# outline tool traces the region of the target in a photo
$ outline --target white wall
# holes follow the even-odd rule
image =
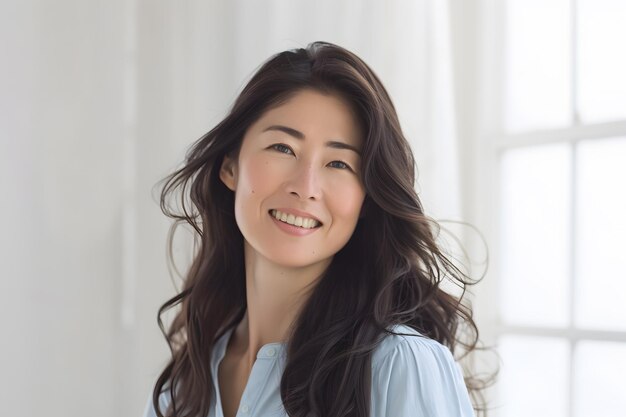
[[[124,55],[124,10],[122,1],[108,3],[106,7],[79,1],[47,2],[2,2],[0,6],[0,30],[2,65],[0,81],[1,129],[0,177],[2,182],[2,268],[0,314],[3,326],[0,360],[3,378],[0,387],[4,414],[20,416],[53,415],[76,415],[111,416],[121,412],[116,383],[120,378],[118,359],[120,346],[119,315],[122,225],[123,142],[125,138],[123,65]]]
[[[460,217],[453,108],[444,3],[435,1],[389,2],[348,0],[343,2],[243,1],[212,1],[160,2],[140,0],[98,2],[71,0],[25,0],[18,2],[0,1],[0,184],[3,194],[0,212],[3,223],[1,238],[0,318],[4,332],[0,346],[0,396],[4,414],[15,416],[83,416],[140,415],[147,397],[169,353],[156,324],[156,310],[174,291],[164,258],[168,220],[160,213],[153,185],[182,161],[187,145],[210,129],[224,114],[253,71],[271,54],[318,40],[333,41],[354,51],[376,70],[393,97],[405,132],[413,144],[418,162],[420,187],[425,205],[435,217]]]

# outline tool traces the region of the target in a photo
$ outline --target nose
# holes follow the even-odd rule
[[[320,200],[322,193],[320,173],[315,168],[312,163],[302,163],[295,169],[287,183],[286,190],[289,194],[296,196],[300,199],[305,200]]]

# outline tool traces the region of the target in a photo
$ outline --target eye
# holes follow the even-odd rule
[[[269,147],[279,152],[287,154],[293,154],[293,151],[287,146],[283,144],[279,143],[278,144],[274,144]]]
[[[347,169],[352,170],[350,166],[347,164],[341,161],[333,161],[329,163],[329,165],[333,165],[334,164],[336,166],[332,166],[332,167],[340,169]]]

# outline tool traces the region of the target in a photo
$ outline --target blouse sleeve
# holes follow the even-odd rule
[[[156,417],[156,413],[152,402],[152,398],[151,394],[148,398],[148,399],[144,408],[144,411],[142,415],[144,417]]]
[[[152,391],[150,391],[144,408],[143,417],[157,417],[157,415],[153,405],[152,396]],[[159,397],[159,403],[161,411],[164,412],[169,404],[168,397],[167,399],[166,394],[169,394],[169,390],[161,393]]]
[[[373,369],[372,382],[372,416],[389,417],[473,417],[474,413],[460,367],[455,361],[449,349],[436,341],[421,337],[405,337],[381,361],[378,367]]]

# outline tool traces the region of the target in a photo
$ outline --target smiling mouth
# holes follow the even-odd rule
[[[296,216],[292,214],[288,214],[275,209],[269,211],[270,215],[276,219],[287,224],[306,229],[312,229],[320,227],[322,224],[318,221],[314,219],[304,217]]]

